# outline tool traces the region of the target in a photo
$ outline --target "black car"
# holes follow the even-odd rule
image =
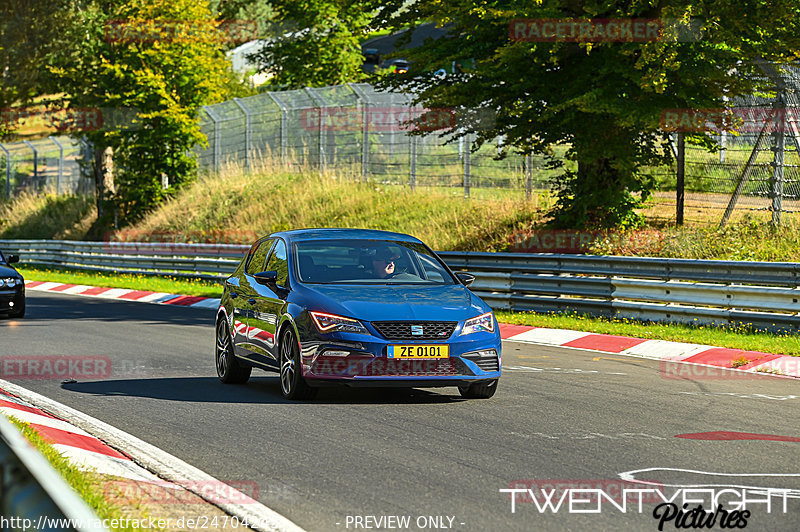
[[[25,316],[25,287],[24,280],[21,274],[10,265],[19,261],[19,255],[11,255],[6,258],[0,251],[0,315],[6,315],[13,318],[20,318]]]

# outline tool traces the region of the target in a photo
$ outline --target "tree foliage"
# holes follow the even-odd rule
[[[223,58],[220,35],[216,32],[217,23],[208,6],[193,0],[129,0],[114,2],[91,2],[83,12],[80,25],[71,30],[84,37],[74,49],[65,50],[53,72],[72,106],[98,108],[103,112],[103,128],[87,133],[97,152],[113,147],[116,191],[98,190],[99,201],[110,200],[123,222],[135,220],[194,177],[196,173],[195,146],[207,142],[200,130],[197,115],[200,106],[224,99],[223,89],[229,67]]]
[[[273,37],[268,39],[261,51],[253,56],[261,66],[261,71],[272,74],[272,84],[289,88],[334,85],[362,80],[365,76],[362,70],[363,59],[359,40],[367,33],[373,10],[367,0],[276,0],[271,3],[277,20],[281,22],[272,28]]]
[[[0,111],[15,105],[25,105],[35,97],[43,93],[48,82],[47,66],[54,51],[65,45],[62,29],[75,18],[76,4],[70,0],[3,0],[0,4]],[[15,124],[8,120],[0,120],[0,138],[14,129]]]
[[[800,4],[778,0],[685,0],[667,1],[543,0],[533,1],[420,0],[407,8],[398,0],[383,5],[375,24],[403,27],[429,21],[452,27],[448,35],[405,54],[415,63],[412,74],[386,78],[392,88],[416,91],[418,102],[430,107],[482,108],[491,110],[494,119],[468,122],[462,131],[477,134],[477,145],[503,134],[506,144],[524,153],[550,154],[552,145],[568,145],[567,158],[577,162],[577,172],[565,171],[555,184],[559,199],[551,214],[554,225],[570,227],[609,227],[637,224],[635,209],[652,190],[655,184],[641,171],[643,167],[669,163],[672,158],[658,120],[665,109],[719,107],[723,96],[731,97],[755,90],[762,73],[757,64],[758,60],[780,61],[795,60],[800,50]],[[509,22],[519,19],[566,19],[601,19],[646,18],[700,23],[703,36],[697,40],[668,38],[647,42],[522,42],[509,39]],[[474,70],[440,79],[420,74],[466,58],[475,59]]]

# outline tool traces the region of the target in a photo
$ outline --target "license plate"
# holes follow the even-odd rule
[[[388,357],[398,359],[432,359],[449,358],[449,345],[388,345]]]

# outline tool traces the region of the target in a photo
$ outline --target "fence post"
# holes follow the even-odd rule
[[[306,86],[305,90],[309,95],[313,102],[314,101],[318,108],[319,124],[318,122],[319,136],[318,140],[319,148],[319,170],[321,173],[324,169],[326,163],[325,159],[324,136],[325,129],[324,124],[324,111],[327,107],[324,101],[310,88]]]
[[[771,207],[772,213],[772,225],[776,226],[780,224],[782,211],[782,198],[784,191],[784,157],[785,145],[786,109],[784,96],[784,92],[779,92],[774,107],[776,119],[775,122],[775,129],[773,134],[775,141],[773,149],[774,154],[772,163],[773,169],[770,181],[770,194],[772,201]]]
[[[770,126],[775,120],[775,112],[772,110],[767,120],[762,127],[749,158],[738,180],[734,191],[720,223],[719,228],[723,228],[726,224],[751,173],[759,152],[764,141],[767,136],[767,132]]]
[[[31,142],[26,140],[27,141],[23,141],[33,152],[33,172],[34,184],[36,184],[38,177],[38,153],[36,149]]]
[[[685,184],[685,142],[684,133],[680,132],[677,135],[677,164],[676,187],[676,225],[679,226],[683,225],[684,221]]]
[[[463,140],[463,160],[464,182],[464,197],[465,199],[470,197],[471,180],[471,163],[470,159],[471,151],[471,143],[469,133],[460,138]]]
[[[81,137],[79,141],[83,149],[82,153],[83,153],[84,164],[82,170],[89,168],[90,170],[93,158],[92,151],[92,146],[86,139],[86,137]],[[94,190],[94,185],[90,186],[90,181],[92,181],[91,171],[89,175],[82,172],[81,179],[81,183],[83,183],[83,193],[87,194],[92,190]]]
[[[59,149],[58,173],[56,186],[57,194],[61,194],[61,182],[63,178],[64,149],[63,146],[55,137],[49,136],[48,139],[52,141]]]
[[[251,142],[252,132],[251,115],[246,106],[242,103],[240,98],[233,98],[234,102],[244,114],[245,118],[245,169],[250,170],[251,163],[250,160],[251,154]]]
[[[411,191],[414,191],[416,186],[416,177],[417,155],[417,135],[409,135],[410,149],[410,162],[409,183]]]
[[[267,92],[267,94],[279,108],[281,113],[280,130],[281,160],[283,166],[287,166],[288,148],[287,130],[288,124],[288,110],[284,104],[271,92]]]
[[[361,88],[352,83],[348,83],[348,85],[354,93],[361,108],[362,114],[362,132],[361,155],[361,165],[362,181],[366,183],[369,167],[370,130],[369,100]]]
[[[5,186],[6,198],[9,199],[11,198],[10,193],[10,180],[11,160],[11,156],[9,151],[5,147],[1,142],[0,144],[0,148],[5,154],[6,163],[5,174]]]
[[[220,119],[218,115],[212,110],[210,106],[204,106],[202,107],[213,121],[214,123],[214,142],[212,154],[213,158],[213,165],[215,172],[219,173],[221,166],[221,142]]]
[[[524,157],[525,190],[525,195],[526,201],[530,201],[532,197],[532,156],[529,154]]]

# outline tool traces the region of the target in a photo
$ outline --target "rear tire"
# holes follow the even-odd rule
[[[236,359],[233,349],[233,345],[226,320],[222,319],[217,323],[215,363],[218,375],[221,381],[226,384],[243,384],[247,382],[251,374],[252,368],[242,364]]]
[[[462,397],[470,399],[487,399],[492,397],[497,390],[498,380],[494,380],[487,383],[478,383],[467,386],[459,386],[458,388]]]
[[[299,347],[291,328],[287,328],[281,336],[280,351],[280,369],[279,378],[282,396],[287,399],[294,400],[305,400],[312,399],[317,395],[318,389],[308,385],[301,375],[302,370]]]

